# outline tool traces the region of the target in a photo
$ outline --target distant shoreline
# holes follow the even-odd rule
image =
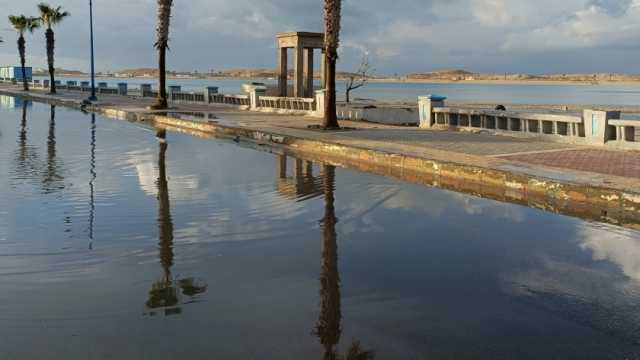
[[[640,80],[599,81],[595,82],[590,81],[570,80],[543,80],[539,79],[529,80],[452,80],[430,79],[413,79],[391,78],[372,78],[367,81],[374,83],[415,84],[450,84],[481,85],[566,85],[593,86],[603,85],[620,86],[640,86]],[[211,81],[221,80],[223,81],[234,80],[251,82],[252,81],[277,81],[277,79],[271,78],[222,77],[185,78],[185,77],[168,76],[167,78],[171,80],[186,80],[190,81],[194,80]],[[106,78],[113,79],[120,79],[125,82],[128,79],[157,81],[157,78],[141,76],[125,77],[97,76],[97,80]],[[61,74],[56,77],[63,78],[88,78],[90,74],[75,74],[71,75]],[[48,74],[34,74],[34,76],[44,77],[48,77]],[[338,81],[343,80],[339,78]]]

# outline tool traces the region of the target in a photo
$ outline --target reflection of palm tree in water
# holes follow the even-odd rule
[[[154,283],[149,294],[149,299],[146,304],[149,309],[164,309],[164,314],[169,315],[182,313],[178,305],[180,301],[178,291],[174,283],[177,283],[181,290],[183,295],[193,297],[206,291],[207,285],[198,285],[193,278],[189,278],[180,280],[173,280],[171,273],[171,268],[174,263],[173,238],[173,224],[170,209],[170,204],[168,184],[166,173],[166,164],[165,160],[167,147],[165,130],[158,130],[157,135],[159,142],[159,156],[158,160],[159,176],[157,180],[159,212],[158,217],[159,235],[160,260],[163,270],[163,276],[161,280]]]
[[[59,173],[59,165],[57,158],[56,139],[55,130],[56,122],[55,118],[56,112],[56,107],[51,104],[50,111],[49,129],[47,141],[47,161],[46,168],[43,179],[43,186],[45,193],[55,192],[55,191],[64,189],[64,186],[61,182],[65,179]]]
[[[22,113],[20,130],[19,137],[20,160],[25,163],[28,157],[27,152],[27,101],[23,101],[22,106]]]
[[[16,155],[14,178],[16,180],[23,181],[29,179],[33,180],[38,172],[38,154],[36,149],[28,145],[27,109],[29,102],[26,100],[22,100],[22,113],[20,125],[20,130],[18,136],[18,147]]]
[[[323,359],[328,360],[335,360],[341,358],[337,353],[337,345],[339,344],[342,331],[341,324],[341,306],[340,279],[338,265],[338,254],[336,226],[338,220],[335,214],[335,200],[334,196],[335,186],[335,167],[330,165],[323,165],[324,179],[325,212],[321,223],[323,236],[322,257],[322,262],[320,280],[320,295],[321,299],[319,320],[316,325],[316,333],[325,350]],[[362,350],[359,341],[354,341],[343,358],[349,360],[365,360],[374,358],[374,352]]]

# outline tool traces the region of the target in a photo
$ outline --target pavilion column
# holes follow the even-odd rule
[[[282,179],[286,179],[287,175],[287,156],[285,155],[279,155],[278,168],[279,178]]]
[[[320,83],[321,89],[325,89],[326,87],[326,59],[324,50],[322,50],[320,58]]]
[[[296,158],[294,164],[294,170],[295,178],[297,179],[301,179],[303,178],[304,170],[303,160],[299,159]]]
[[[305,172],[305,177],[309,178],[313,177],[313,162],[309,161],[306,161],[305,164],[306,165]]]
[[[294,50],[294,84],[293,97],[304,97],[304,59],[303,48],[298,45]]]
[[[305,92],[304,97],[310,98],[314,96],[314,48],[304,48],[304,77],[305,81],[304,86]]]
[[[279,68],[279,95],[283,97],[287,97],[288,81],[288,65],[287,52],[287,48],[279,48],[278,58]]]

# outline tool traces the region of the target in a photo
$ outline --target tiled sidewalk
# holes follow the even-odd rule
[[[572,150],[533,154],[506,156],[501,158],[527,163],[582,171],[586,171],[609,175],[615,175],[624,177],[640,179],[640,152],[628,151],[616,151],[593,149],[582,149],[578,150]]]

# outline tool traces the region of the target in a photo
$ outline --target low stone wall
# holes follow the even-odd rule
[[[597,146],[609,146],[624,149],[640,149],[640,121],[620,119],[621,113],[617,111],[607,111],[586,109],[580,114],[550,112],[544,113],[522,112],[445,106],[445,98],[439,97],[435,100],[431,96],[419,97],[420,127],[424,129],[478,131],[521,137],[536,137],[548,140]]]
[[[419,122],[419,115],[417,107],[408,107],[386,106],[381,107],[375,106],[345,106],[337,108],[338,118],[342,120],[363,121],[391,125],[417,125]]]

